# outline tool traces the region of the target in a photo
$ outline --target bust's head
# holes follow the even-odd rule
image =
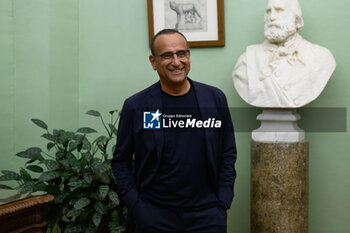
[[[264,20],[265,24],[264,29],[264,34],[267,40],[272,43],[283,43],[286,41],[301,29],[304,25],[300,6],[298,0],[269,0],[267,6]]]

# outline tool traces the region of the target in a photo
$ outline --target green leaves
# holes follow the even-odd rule
[[[96,227],[98,227],[100,225],[102,218],[102,214],[98,213],[99,212],[95,212],[92,217],[93,222]]]
[[[82,141],[82,149],[85,150],[90,151],[91,149],[91,144],[85,136],[84,139]]]
[[[73,168],[75,170],[79,170],[80,166],[80,164],[76,157],[70,152],[68,152],[66,156],[66,158],[71,168]]]
[[[57,171],[49,171],[42,173],[42,175],[37,179],[40,181],[50,181],[57,178],[58,176],[59,178],[59,172]]]
[[[125,227],[120,225],[118,225],[118,223],[114,221],[110,221],[112,222],[109,222],[109,229],[110,233],[121,233],[125,232]]]
[[[69,187],[72,192],[78,189],[85,188],[89,187],[89,186],[85,181],[75,177],[73,178],[72,178],[68,184]]]
[[[115,126],[112,124],[108,124],[112,133],[116,135],[117,134],[117,130]]]
[[[97,227],[93,224],[90,223],[87,228],[86,228],[84,233],[96,233],[97,229]]]
[[[120,203],[117,193],[113,192],[115,191],[110,191],[108,194],[109,198],[114,204],[119,205]]]
[[[88,205],[89,205],[91,201],[87,198],[83,197],[84,198],[80,198],[74,205],[74,208],[78,210],[82,209]]]
[[[101,185],[100,187],[99,185],[98,192],[101,199],[102,200],[106,197],[109,191],[109,186],[107,185]]]
[[[65,229],[64,233],[77,233],[84,232],[84,228],[85,228],[83,224],[79,224],[79,225],[77,224],[71,223],[67,225]]]
[[[75,135],[73,132],[63,131],[65,130],[61,130],[57,131],[54,131],[54,134],[53,134],[55,142],[62,145],[63,147],[67,147],[70,141],[74,139]]]
[[[109,114],[112,115],[113,115],[113,114],[118,112],[118,110],[113,110],[109,111]]]
[[[85,134],[93,133],[97,133],[97,131],[91,128],[87,127],[81,127],[83,128],[79,128],[77,131],[77,132]]]
[[[44,163],[49,171],[57,170],[59,169],[59,165],[57,161],[53,160],[45,160]]]
[[[53,135],[49,133],[46,133],[41,136],[42,137],[50,141],[56,142],[54,141],[56,141],[54,136]]]
[[[107,143],[105,142],[109,139],[108,138],[104,136],[102,136],[98,137],[98,138],[94,140],[94,143],[100,144],[101,143],[102,144]]]
[[[49,142],[47,145],[47,150],[50,151],[55,145],[55,143]]]
[[[68,211],[67,215],[65,216],[70,217],[72,218],[73,216],[73,218],[79,216],[82,211],[79,209],[80,210],[76,209],[70,209],[72,210]]]
[[[86,152],[88,153],[83,153],[82,156],[87,162],[92,162],[90,161],[94,158],[93,157],[90,152]]]
[[[47,130],[48,129],[48,125],[47,127],[46,123],[39,119],[31,119],[33,123],[42,128]]]
[[[0,171],[4,174],[1,176],[0,177],[0,181],[18,180],[22,179],[21,178],[21,176],[17,173],[12,171],[6,170],[4,170]]]
[[[110,184],[111,180],[110,177],[111,171],[110,164],[105,162],[102,163],[98,162],[97,163],[95,162],[93,165],[94,174],[95,174],[97,179],[103,183],[106,184]],[[96,161],[98,160],[94,160]]]
[[[14,188],[8,186],[3,184],[0,184],[0,189],[14,190]]]
[[[92,110],[88,110],[90,111],[86,112],[86,114],[97,117],[101,117],[101,115],[98,111]]]
[[[97,202],[96,204],[95,202],[94,208],[96,211],[97,212],[101,214],[107,214],[107,207],[101,202]]]
[[[16,155],[23,158],[29,159],[42,161],[44,159],[41,154],[42,151],[41,148],[36,147],[32,147],[24,151],[17,153]]]
[[[116,125],[118,120],[115,114],[118,110],[113,110],[109,112],[110,121],[105,122],[99,111],[91,110],[85,114],[100,118],[102,133],[97,135],[97,130],[89,127],[82,127],[75,131],[70,131],[59,129],[48,130],[48,126],[44,121],[37,119],[31,119],[33,123],[44,130],[41,136],[46,143],[43,149],[34,146],[15,154],[20,157],[26,159],[25,166],[17,172],[6,170],[0,172],[0,181],[9,181],[14,180],[19,186],[21,193],[29,193],[37,191],[44,191],[55,196],[54,202],[50,204],[49,223],[49,228],[53,229],[53,226],[62,226],[62,233],[73,233],[77,232],[93,233],[108,230],[113,233],[124,232],[126,209],[120,203],[117,193],[113,191],[115,183],[112,177],[110,162],[112,145],[108,145],[110,141],[115,139],[117,131]],[[9,185],[1,184],[0,189],[14,189]]]
[[[48,186],[42,182],[34,184],[33,188],[33,192],[40,191],[47,191],[47,188]]]
[[[55,195],[55,197],[54,202],[60,204],[68,197],[70,193],[68,192],[64,192],[66,193],[59,193]]]
[[[35,182],[30,180],[27,180],[27,182],[26,180],[22,186],[22,191],[25,193],[29,193],[33,192],[34,188]]]
[[[32,179],[32,178],[30,174],[23,168],[21,168],[20,171],[20,175],[22,180],[27,181],[33,180]]]
[[[89,184],[93,183],[92,182],[93,177],[93,173],[92,172],[88,170],[89,171],[84,171],[83,176],[84,180]]]
[[[35,165],[30,165],[26,167],[27,169],[34,172],[41,173],[44,171],[42,167]]]

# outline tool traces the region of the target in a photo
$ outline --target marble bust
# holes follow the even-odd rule
[[[303,39],[297,32],[304,26],[301,9],[298,0],[269,0],[265,15],[264,35],[266,39],[262,44],[252,45],[247,47],[245,52],[240,56],[234,68],[232,75],[235,88],[242,99],[251,105],[264,108],[297,108],[305,105],[316,99],[320,94],[326,85],[336,66],[335,59],[328,49],[312,43]]]

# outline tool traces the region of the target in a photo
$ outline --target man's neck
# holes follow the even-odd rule
[[[169,85],[167,85],[161,81],[160,80],[161,88],[165,93],[166,93],[173,96],[178,96],[186,94],[190,89],[191,85],[188,79],[186,79],[185,82],[181,83],[178,85],[173,85],[175,84]]]

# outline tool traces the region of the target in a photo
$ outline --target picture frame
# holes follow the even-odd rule
[[[208,47],[225,46],[224,19],[224,0],[147,0],[148,18],[149,44],[153,36],[159,31],[165,28],[169,28],[176,29],[183,33],[187,39],[190,47]]]

